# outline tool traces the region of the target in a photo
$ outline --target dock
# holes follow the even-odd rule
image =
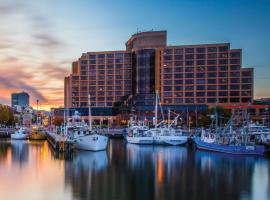
[[[115,129],[100,129],[100,133],[107,136],[108,137],[112,139],[123,139],[124,137],[124,132],[123,130],[125,129],[119,129],[113,128]]]
[[[13,133],[15,130],[13,128],[0,128],[0,138],[9,138],[12,132]]]
[[[74,142],[68,141],[66,137],[59,134],[53,133],[47,133],[47,139],[50,145],[52,146],[55,151],[60,152],[70,152],[74,150]]]

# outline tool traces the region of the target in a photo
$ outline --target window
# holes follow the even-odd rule
[[[231,78],[230,81],[232,83],[240,83],[240,79],[238,78]]]
[[[222,71],[227,71],[228,70],[228,66],[219,66],[219,70]]]
[[[90,64],[96,64],[96,60],[90,60]]]
[[[196,57],[198,59],[205,59],[205,54],[197,54]]]
[[[209,73],[207,74],[209,78],[216,78],[216,75],[218,74],[214,73]]]
[[[240,57],[240,52],[231,52],[231,54],[230,54],[232,58],[238,57],[236,58]]]
[[[217,58],[217,54],[215,53],[211,53],[213,54],[208,54],[208,59],[216,59]]]
[[[98,59],[104,59],[105,58],[105,54],[98,54]]]
[[[81,60],[81,62],[80,62],[82,65],[87,64],[87,60]]]
[[[172,52],[172,49],[166,49],[162,52],[165,54],[172,54],[173,50]]]
[[[237,66],[230,66],[230,70],[240,70],[240,66],[236,65]]]
[[[165,91],[172,91],[172,87],[170,86],[164,86],[163,89]]]
[[[228,79],[226,78],[222,78],[220,79],[219,80],[220,85],[221,84],[228,83]]]
[[[252,79],[250,78],[243,78],[242,81],[242,83],[252,83]]]
[[[242,96],[252,96],[251,91],[242,91]]]
[[[186,98],[185,101],[187,103],[194,103],[194,98]]]
[[[163,56],[163,58],[165,61],[170,60],[172,60],[172,56],[170,55],[167,55]]]
[[[193,97],[194,95],[194,93],[192,92],[186,92],[185,95],[187,97]]]
[[[183,72],[183,68],[177,67],[175,67],[174,70],[174,72]]]
[[[175,61],[174,64],[176,66],[183,66],[183,62],[181,61]]]
[[[194,65],[194,61],[187,61],[186,60],[185,65],[190,66]]]
[[[183,59],[183,55],[174,55],[174,59],[177,60],[182,60]]]
[[[219,47],[219,52],[223,52],[228,51],[228,46],[221,46],[223,47]]]
[[[233,90],[239,90],[240,89],[240,85],[230,85],[230,89]]]
[[[219,96],[228,96],[228,92],[226,91],[219,91]]]
[[[197,48],[196,51],[198,53],[205,53],[205,48]]]
[[[233,103],[238,103],[239,102],[239,98],[230,98],[230,102]]]
[[[230,62],[232,64],[240,64],[240,59],[231,59]]]
[[[197,87],[196,85],[196,90],[205,90],[205,86],[203,85],[198,85]]]
[[[114,58],[114,54],[107,54],[107,58]]]
[[[203,96],[205,96],[205,92],[198,92],[197,91],[196,96],[202,97]]]
[[[252,85],[248,84],[244,84],[243,86],[242,84],[242,89],[252,89]]]
[[[215,65],[216,64],[216,60],[207,60],[207,64],[210,65]]]
[[[89,59],[91,60],[95,60],[96,59],[96,55],[89,55]]]
[[[194,90],[194,86],[185,86],[185,90]]]
[[[194,53],[194,48],[186,48],[185,51],[185,53]]]
[[[230,76],[233,77],[240,77],[240,72],[230,72]]]
[[[219,64],[228,64],[228,60],[226,59],[220,59],[219,62]]]
[[[196,101],[198,103],[205,103],[205,99],[203,98],[197,98]]]
[[[228,77],[228,73],[226,72],[219,72],[219,77]]]
[[[197,79],[196,82],[196,84],[205,84],[205,80],[203,79]]]
[[[185,70],[185,72],[193,72],[194,70],[194,68],[192,67],[186,67]]]
[[[243,71],[242,74],[242,76],[252,76],[252,72],[250,71]]]
[[[205,60],[198,60],[196,61],[197,65],[205,65]]]
[[[176,79],[179,78],[183,78],[183,74],[174,74],[174,76]]]
[[[228,86],[226,85],[220,85],[219,88],[219,90],[227,90],[228,88]]]
[[[231,91],[230,94],[230,96],[239,96],[239,91]]]
[[[197,73],[196,76],[198,78],[204,78],[205,77],[205,73]]]
[[[207,69],[209,71],[216,71],[217,69],[217,67],[215,66],[208,66]]]
[[[207,102],[210,103],[216,103],[217,102],[216,98],[207,98]]]
[[[175,80],[174,83],[177,84],[183,84],[183,80]]]
[[[194,84],[194,80],[192,79],[187,79],[186,81],[185,79],[185,84]]]
[[[174,90],[178,91],[183,90],[183,87],[181,86],[176,86],[175,85]]]
[[[216,82],[216,79],[208,79],[207,82],[209,84],[216,84],[217,80]]]
[[[192,54],[190,55],[185,55],[185,59],[194,59],[194,55]]]
[[[115,56],[115,58],[123,58],[123,53],[116,53]]]
[[[217,86],[215,85],[208,85],[207,88],[207,90],[216,90],[217,88]]]
[[[216,96],[216,92],[207,92],[207,96],[211,97]]]
[[[218,102],[219,100],[219,103],[227,103],[228,101],[228,99],[226,98],[219,98]]]
[[[174,49],[174,54],[183,54],[183,49]]]
[[[186,76],[184,77],[189,78],[194,78],[194,74],[193,73],[189,73],[184,75]]]
[[[207,52],[217,52],[217,48],[215,47],[208,47],[207,50]]]

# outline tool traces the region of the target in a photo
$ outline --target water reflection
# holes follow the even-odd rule
[[[78,199],[82,200],[91,199],[115,199],[119,200],[134,199],[146,200],[151,199],[228,199],[270,199],[270,167],[269,158],[249,156],[238,156],[200,151],[184,147],[148,146],[142,146],[127,144],[121,140],[111,140],[107,151],[97,152],[77,151],[73,154],[55,154],[46,142],[24,141],[7,141],[0,141],[0,196],[6,199],[27,199],[31,200],[42,199]]]
[[[11,140],[11,150],[12,162],[17,163],[19,163],[21,165],[28,162],[28,153],[29,155],[28,142],[25,140]]]

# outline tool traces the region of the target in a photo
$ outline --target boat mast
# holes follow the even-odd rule
[[[168,126],[170,126],[170,108],[168,108]]]
[[[158,90],[156,90],[156,94],[155,105],[155,122],[154,120],[155,126],[155,130],[157,127],[157,119],[158,105]]]
[[[88,114],[89,120],[88,118],[89,122],[89,130],[92,131],[92,122],[91,109],[90,98],[90,94],[88,94],[88,108],[89,116]]]

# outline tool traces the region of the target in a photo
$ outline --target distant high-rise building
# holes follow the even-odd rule
[[[160,101],[164,107],[170,107],[175,110],[180,110],[186,107],[197,108],[200,106],[229,105],[239,105],[252,103],[253,99],[253,68],[242,68],[242,49],[231,49],[229,43],[188,45],[167,46],[167,31],[150,31],[135,33],[126,43],[126,50],[120,51],[113,51],[91,52],[84,53],[77,61],[73,62],[71,75],[65,78],[65,106],[71,108],[86,110],[87,106],[87,95],[91,94],[91,104],[93,108],[104,109],[112,108],[115,102],[121,101],[122,97],[128,95],[133,99],[133,107],[137,111],[142,112],[153,109],[155,91],[159,91]]]
[[[20,92],[22,93],[12,93],[11,96],[11,103],[12,107],[20,106],[21,107],[29,107],[29,97],[28,93],[24,92]]]

